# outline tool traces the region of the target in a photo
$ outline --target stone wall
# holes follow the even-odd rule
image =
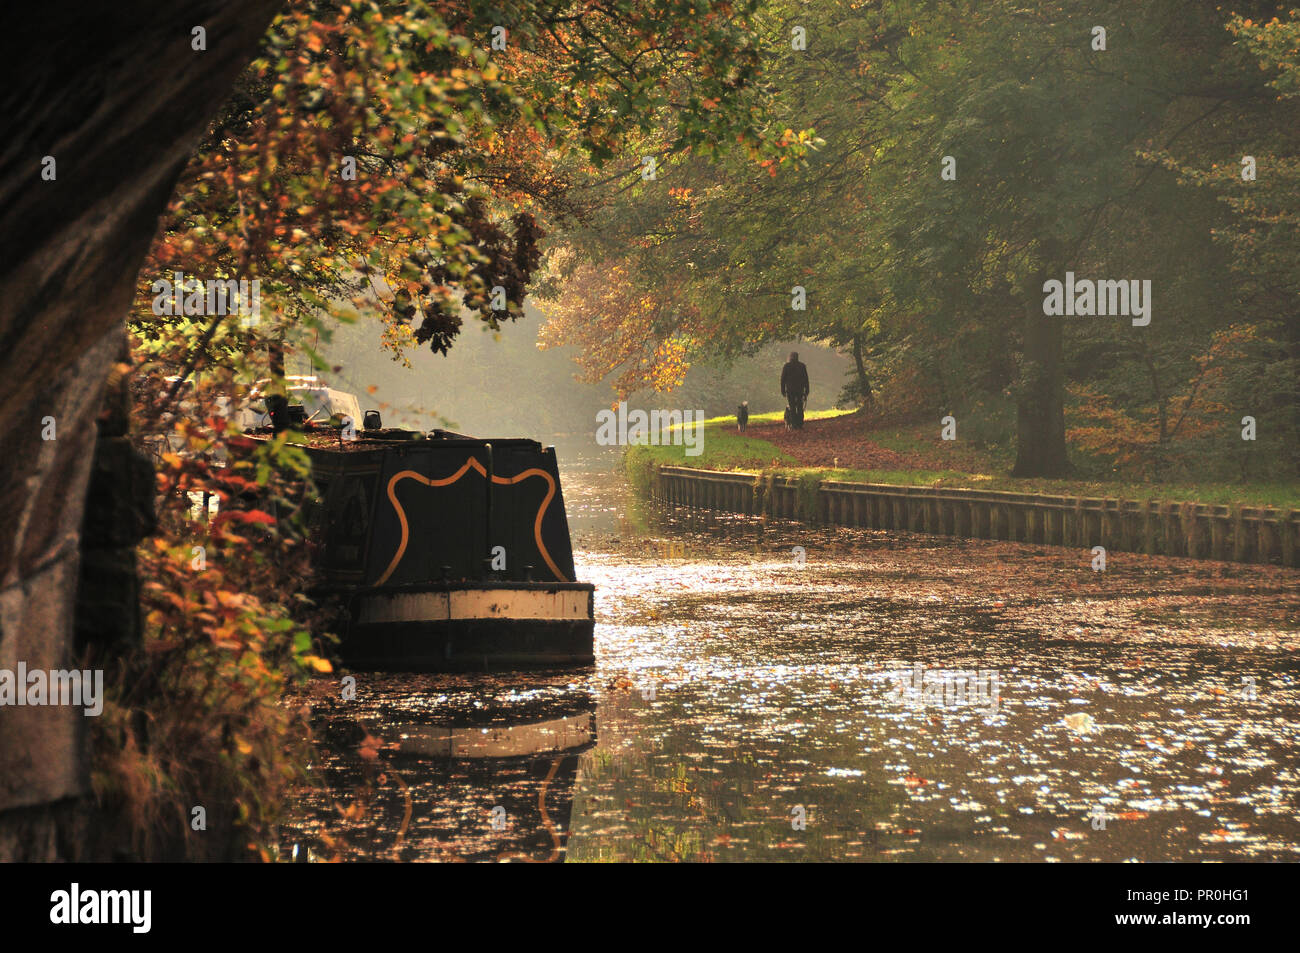
[[[280,0],[212,0],[174,5],[138,0],[99,4],[51,0],[27,8],[11,36],[6,64],[11,79],[0,86],[6,136],[0,143],[0,499],[0,669],[72,667],[73,602],[77,586],[79,540],[103,383],[119,345],[139,269],[181,170],[255,48]],[[77,859],[87,788],[82,742],[86,719],[80,709],[0,706],[0,859]],[[200,24],[206,31],[206,51],[191,48],[191,30]],[[56,159],[54,181],[41,179],[45,156]],[[54,418],[54,440],[43,439],[47,417]]]

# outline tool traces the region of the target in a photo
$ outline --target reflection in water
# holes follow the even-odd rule
[[[1273,568],[1115,554],[1106,573],[1092,573],[1087,551],[771,523],[737,517],[650,513],[648,523],[627,519],[622,489],[602,458],[584,470],[562,449],[560,457],[581,577],[597,584],[597,665],[594,671],[541,676],[359,676],[357,702],[328,700],[338,683],[321,683],[315,709],[328,754],[321,780],[286,839],[327,856],[409,859],[744,860],[1295,860],[1300,853],[1300,573]],[[594,697],[599,735],[580,755],[581,718]],[[492,733],[510,714],[529,727],[517,738]],[[344,811],[368,782],[373,791],[350,820]],[[492,830],[497,805],[515,826]],[[548,737],[555,743],[531,756],[522,751]],[[360,746],[367,732],[380,740],[373,750]]]
[[[569,672],[554,680],[532,673],[527,691],[518,691],[494,677],[358,674],[357,697],[349,701],[314,692],[313,720],[325,757],[317,786],[301,802],[300,815],[285,836],[286,851],[315,858],[553,862],[564,860],[579,755],[595,741],[594,706],[587,692],[568,682]]]

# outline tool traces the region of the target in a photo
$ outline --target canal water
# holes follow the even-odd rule
[[[284,859],[603,861],[1052,861],[1300,860],[1300,574],[1294,570],[1111,553],[1105,572],[1093,572],[1091,551],[836,528],[636,506],[618,469],[618,454],[582,445],[560,448],[561,471],[580,579],[596,584],[596,667],[584,671],[492,676],[357,675],[356,698],[342,699],[338,679],[316,682],[310,697],[321,758],[282,833]]]

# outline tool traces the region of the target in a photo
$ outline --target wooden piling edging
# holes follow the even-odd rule
[[[650,485],[652,498],[667,505],[790,519],[802,516],[831,525],[980,539],[1007,540],[1084,549],[1099,545],[1109,550],[1194,558],[1297,566],[1300,555],[1300,511],[1247,506],[1065,497],[1007,492],[822,481],[810,511],[803,512],[798,481],[771,473],[712,471],[662,465]]]

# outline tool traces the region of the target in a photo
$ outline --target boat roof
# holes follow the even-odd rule
[[[392,447],[405,447],[434,445],[452,447],[513,446],[541,450],[541,442],[528,438],[514,437],[482,438],[440,429],[425,432],[408,430],[401,428],[386,428],[374,430],[355,429],[356,440],[341,440],[342,427],[317,425],[300,431],[301,443],[312,449],[351,452],[386,449]],[[274,434],[267,428],[247,434],[253,438],[268,439]]]

